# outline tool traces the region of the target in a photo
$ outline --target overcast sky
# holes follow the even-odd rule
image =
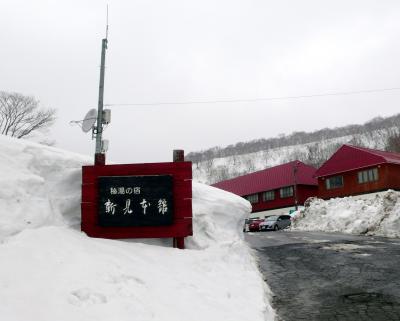
[[[337,0],[333,1],[307,0],[300,1],[170,0],[95,1],[77,0],[43,1],[1,0],[0,5],[0,90],[33,95],[45,106],[58,109],[58,120],[48,136],[56,141],[56,146],[84,154],[94,154],[94,142],[76,126],[70,126],[69,121],[82,119],[88,110],[97,107],[101,40],[105,36],[106,4],[109,3],[109,47],[106,60],[105,103],[112,104],[250,99],[320,94],[337,92],[400,87],[400,1]],[[111,141],[107,159],[117,163],[171,161],[173,149],[180,148],[187,152],[249,140],[302,130],[306,131],[364,122],[376,116],[389,116],[400,112],[400,90],[366,94],[252,102],[153,106],[112,106],[112,120],[103,137]]]

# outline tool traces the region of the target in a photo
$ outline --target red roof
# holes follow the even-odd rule
[[[296,179],[297,185],[317,185],[317,181],[314,177],[316,170],[314,167],[305,164],[299,161],[294,161],[288,163],[238,177],[213,184],[212,186],[231,192],[240,196],[243,196],[265,191],[277,189],[282,187],[294,185],[294,168],[297,167]]]
[[[316,177],[326,176],[353,170],[372,166],[385,163],[400,164],[400,154],[376,150],[348,145],[344,145],[337,150],[335,154],[322,165],[316,172]]]

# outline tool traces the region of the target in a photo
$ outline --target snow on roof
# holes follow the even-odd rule
[[[219,182],[212,185],[213,186],[233,193],[242,196],[248,195],[264,191],[272,190],[286,186],[290,186],[295,184],[294,173],[294,169],[297,168],[296,177],[296,183],[299,185],[317,185],[317,181],[314,177],[316,170],[314,167],[305,164],[297,160],[280,165],[231,179]]]
[[[344,145],[335,152],[331,158],[326,161],[316,172],[316,177],[326,176],[348,171],[367,167],[385,163],[400,164],[400,154],[396,153],[377,150],[349,145]]]

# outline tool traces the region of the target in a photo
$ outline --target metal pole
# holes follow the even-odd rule
[[[298,208],[298,204],[297,187],[297,172],[298,168],[297,167],[298,165],[297,160],[294,164],[293,168],[294,182],[294,191],[295,205],[295,209],[297,212]]]
[[[97,127],[96,128],[96,137],[95,160],[95,165],[105,165],[105,155],[102,155],[101,145],[102,141],[103,121],[103,106],[104,88],[105,66],[105,55],[107,47],[108,40],[106,38],[102,40],[101,64],[100,73],[99,92],[98,103]]]

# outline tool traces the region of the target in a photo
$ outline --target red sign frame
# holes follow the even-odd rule
[[[181,238],[193,235],[192,220],[192,162],[170,162],[168,163],[157,163],[135,164],[83,166],[82,173],[81,230],[89,236],[94,237],[115,239],[132,238]],[[171,175],[173,179],[173,208],[174,217],[173,224],[166,226],[140,226],[118,227],[101,227],[98,223],[98,198],[99,194],[98,177],[103,176],[137,176],[154,175]]]

